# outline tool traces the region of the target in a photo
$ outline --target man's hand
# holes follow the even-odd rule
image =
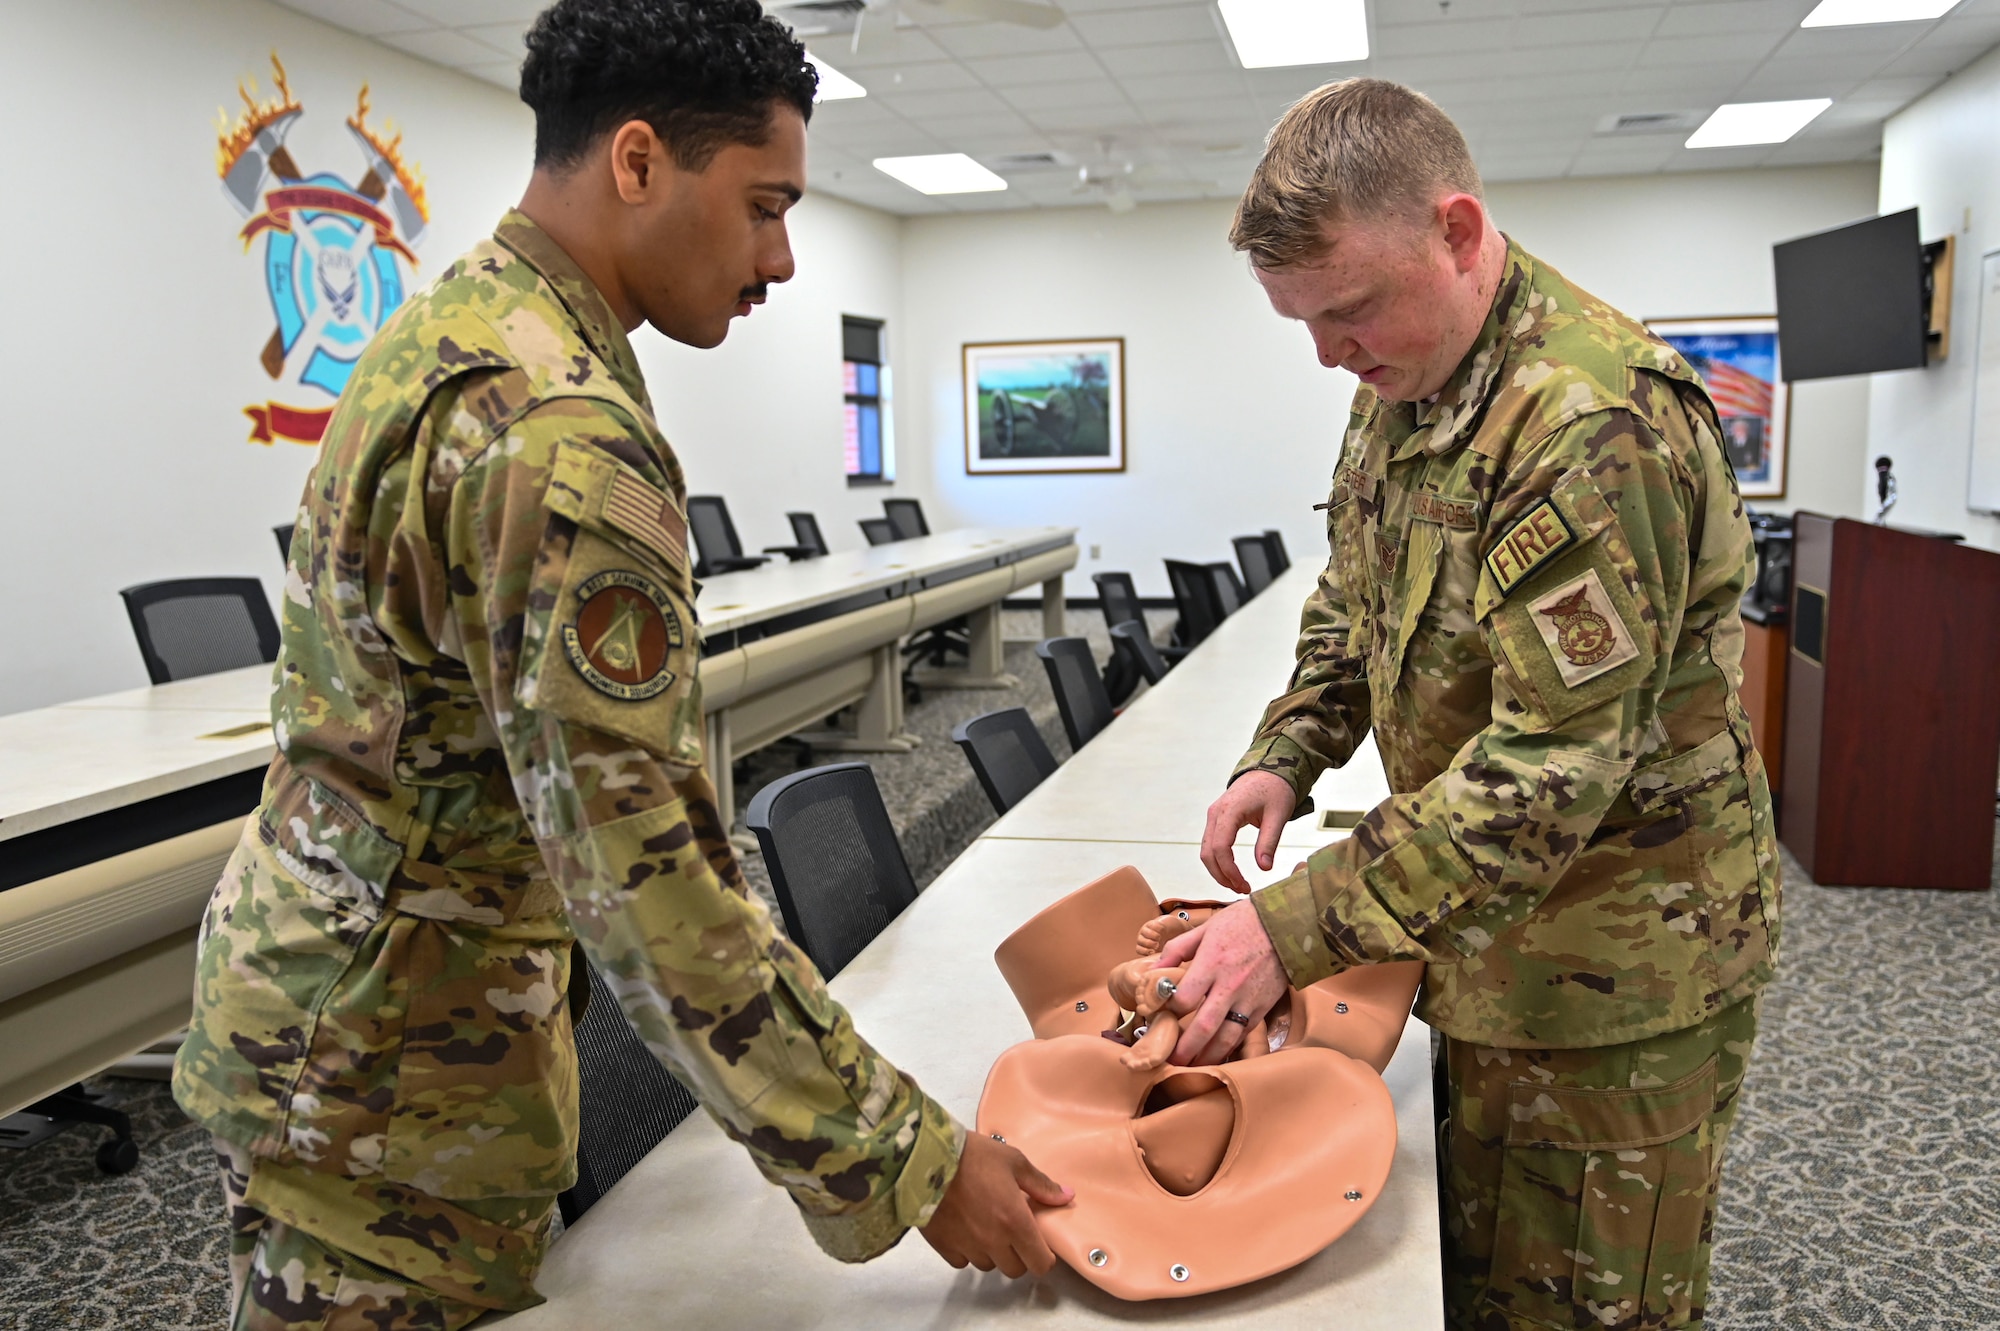
[[[1183,1067],[1224,1062],[1251,1026],[1261,1020],[1288,988],[1288,980],[1253,903],[1244,900],[1227,907],[1195,929],[1172,940],[1160,956],[1159,967],[1188,966],[1170,1006],[1184,1016],[1182,1035],[1169,1062]],[[1248,1019],[1242,1023],[1229,1021],[1226,1016],[1233,1011]]]
[[[1010,1279],[1031,1271],[1039,1277],[1050,1269],[1056,1260],[1034,1223],[1029,1200],[1048,1206],[1066,1205],[1074,1194],[1037,1170],[1019,1150],[984,1134],[968,1131],[958,1170],[928,1224],[920,1231],[933,1248],[955,1269],[971,1264],[982,1272],[998,1269]]]
[[[1200,856],[1215,882],[1240,894],[1251,890],[1235,863],[1233,846],[1238,830],[1247,824],[1259,827],[1254,853],[1259,867],[1268,871],[1272,866],[1279,835],[1298,803],[1290,782],[1270,771],[1252,770],[1237,778],[1209,808]]]

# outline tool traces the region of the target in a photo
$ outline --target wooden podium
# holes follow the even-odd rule
[[[1802,512],[1796,515],[1780,837],[1820,884],[1975,889],[1989,887],[1993,865],[1996,769],[2000,769],[2000,555],[1936,537]]]

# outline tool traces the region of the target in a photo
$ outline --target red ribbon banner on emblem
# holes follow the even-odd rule
[[[358,219],[374,229],[376,243],[400,255],[415,267],[416,257],[394,234],[394,225],[388,216],[352,194],[324,187],[294,186],[269,191],[265,197],[266,211],[251,219],[239,234],[247,249],[256,236],[269,229],[290,233],[294,211],[330,212]]]
[[[264,405],[247,406],[243,410],[253,423],[250,441],[270,446],[276,437],[303,444],[317,444],[322,438],[332,414],[332,408],[304,409],[267,401]]]

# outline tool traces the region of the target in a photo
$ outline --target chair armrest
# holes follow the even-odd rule
[[[764,553],[768,555],[783,554],[791,561],[796,562],[817,557],[819,552],[809,547],[797,545],[763,546]]]

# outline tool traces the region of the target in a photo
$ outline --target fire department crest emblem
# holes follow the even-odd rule
[[[387,317],[405,298],[408,274],[418,264],[414,251],[427,230],[428,208],[422,176],[402,155],[401,137],[386,122],[381,132],[368,126],[369,88],[364,83],[346,125],[360,151],[365,173],[353,184],[331,172],[304,173],[284,143],[305,109],[292,95],[284,66],[273,52],[275,95],[260,101],[254,79],[238,86],[245,109],[232,120],[226,111],[219,114],[217,163],[224,194],[245,220],[239,234],[247,250],[262,241],[261,269],[275,325],[259,357],[264,370],[291,402],[272,400],[245,407],[252,442],[271,444],[277,437],[308,444],[318,443],[361,352]]]
[[[1588,604],[1590,588],[1585,586],[1538,612],[1555,621],[1557,631],[1556,646],[1574,666],[1585,667],[1597,664],[1612,652],[1617,643],[1610,624]]]

